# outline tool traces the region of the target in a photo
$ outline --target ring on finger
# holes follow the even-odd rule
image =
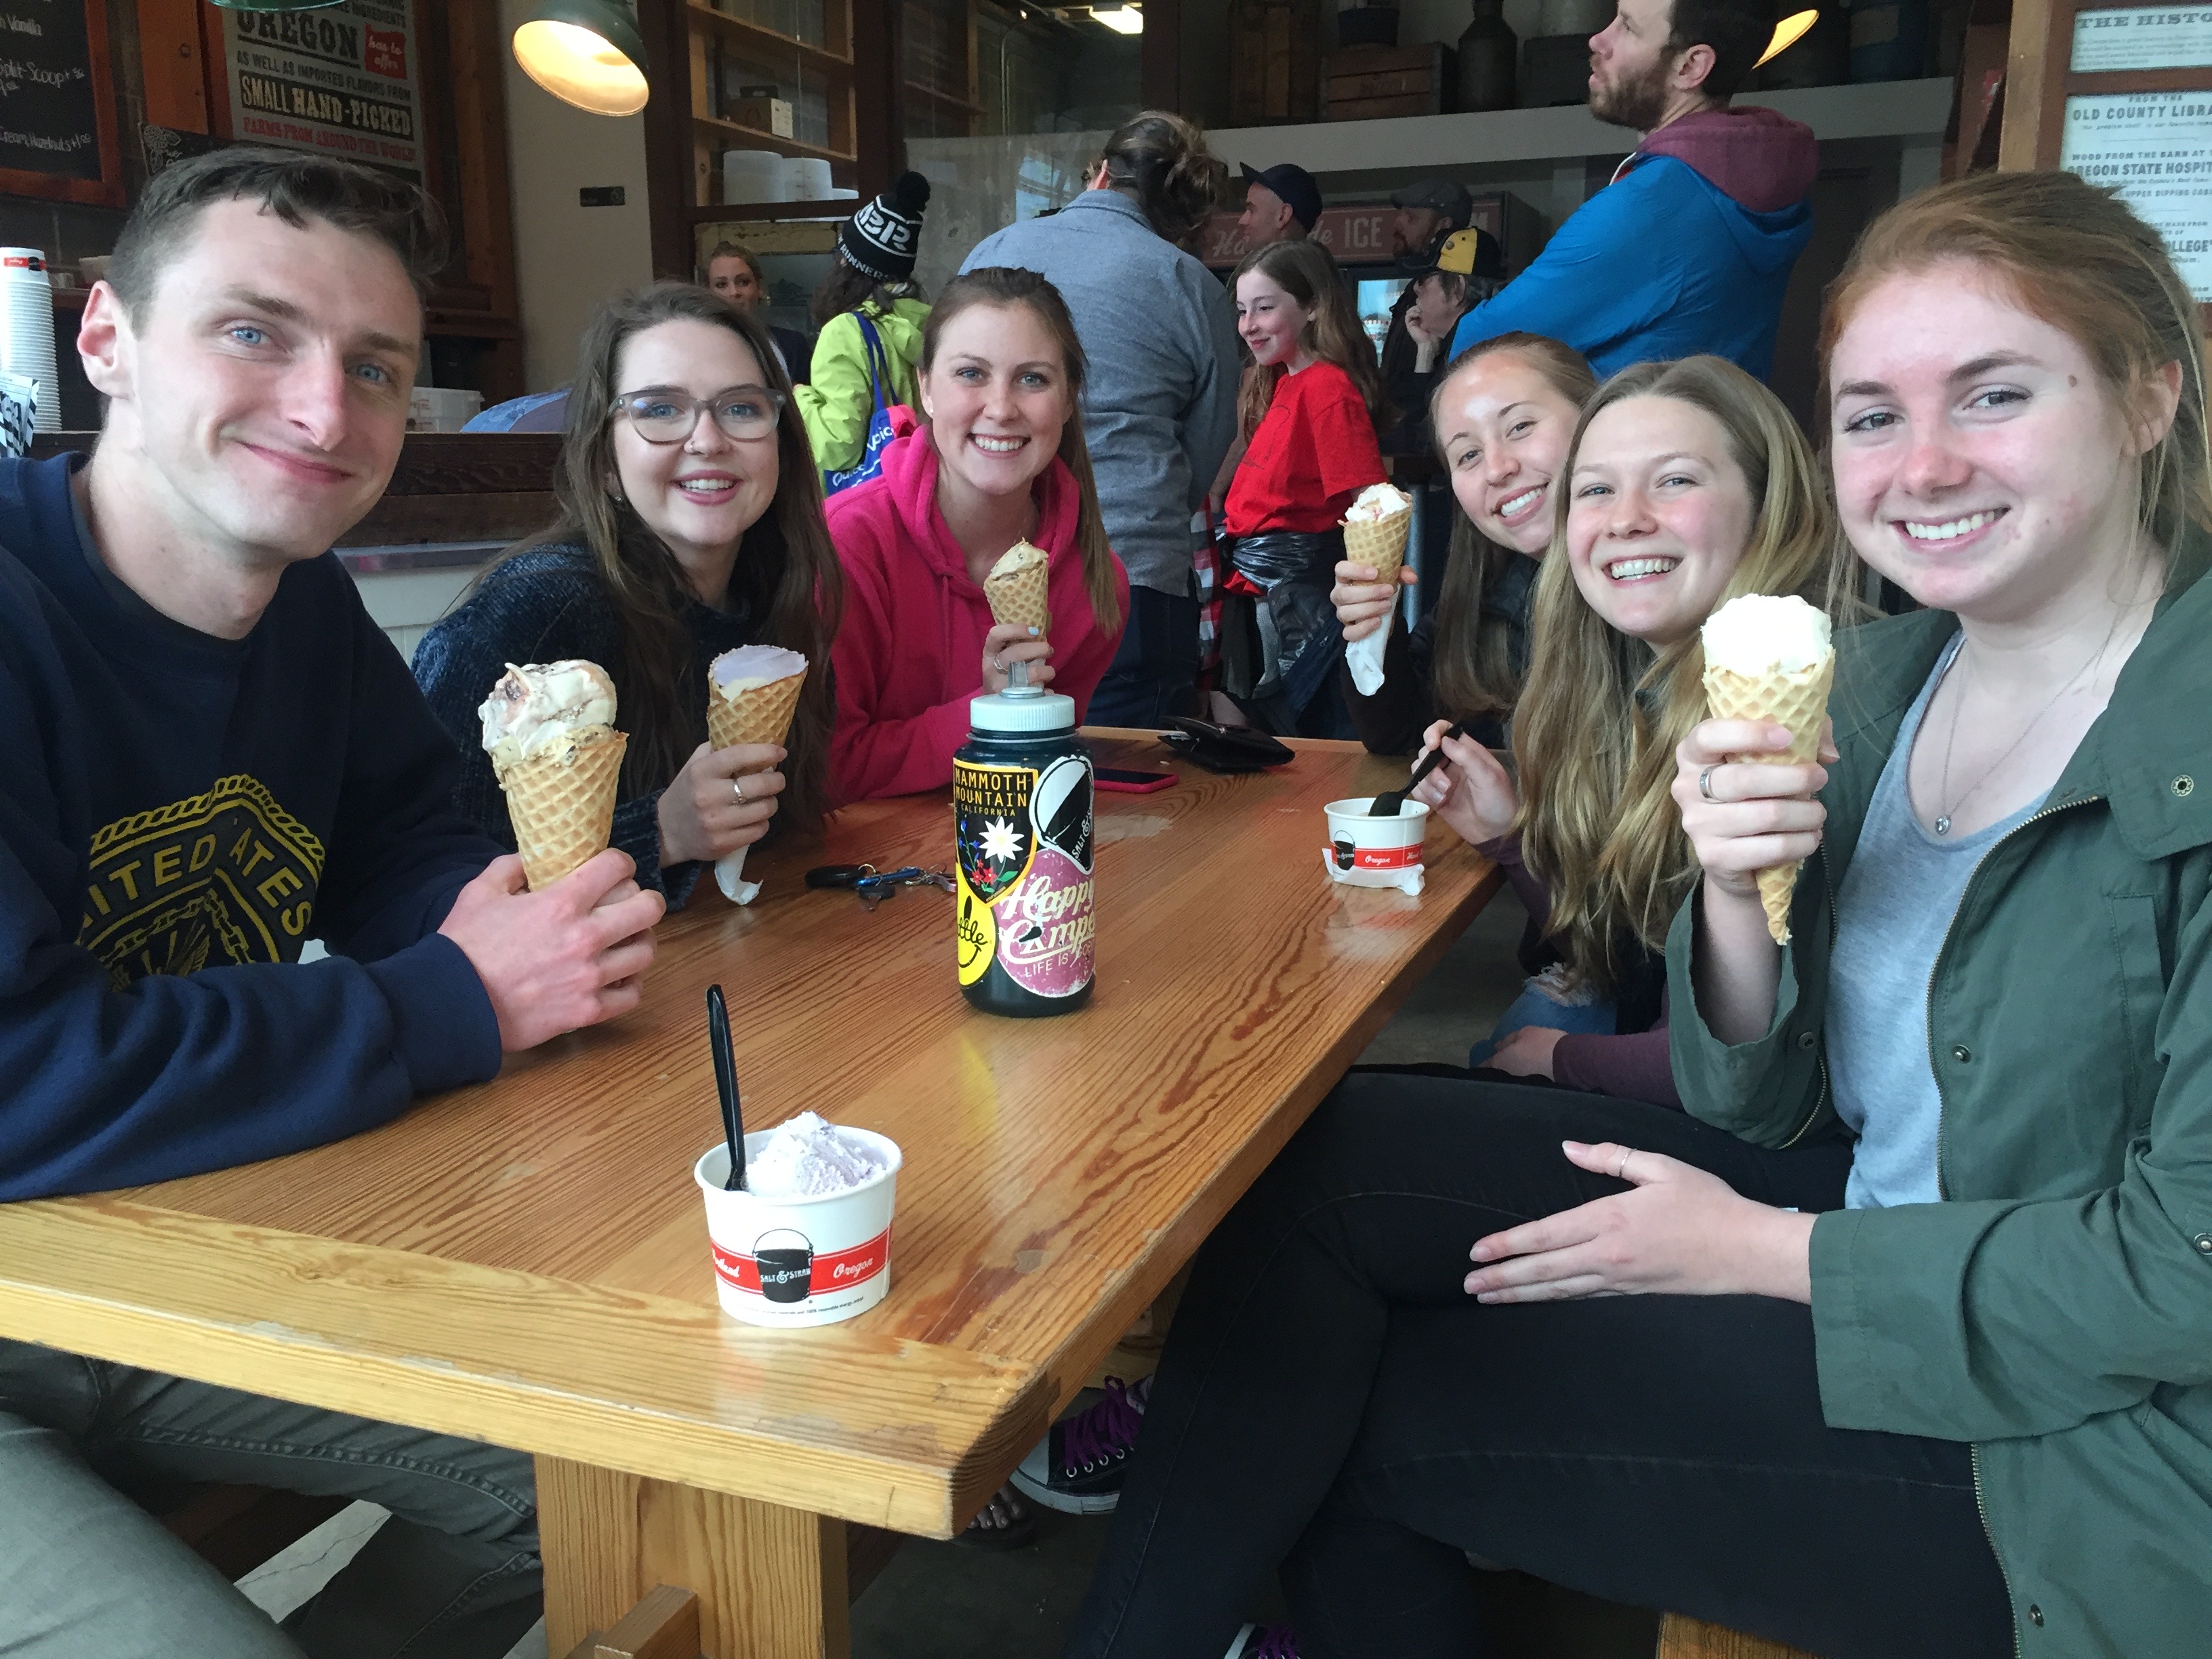
[[[1621,1158],[1616,1169],[1615,1176],[1616,1180],[1625,1180],[1625,1174],[1628,1163],[1634,1154],[1633,1149],[1624,1149]]]
[[[1006,665],[999,657],[987,657],[987,662],[993,672],[1003,673],[1006,672]]]
[[[1711,787],[1711,779],[1718,763],[1704,767],[1699,775],[1698,787],[1700,796],[1707,802],[1718,804],[1718,799],[1713,793]]]
[[[734,779],[732,782],[736,799],[741,805],[747,800],[743,790],[741,779]]]

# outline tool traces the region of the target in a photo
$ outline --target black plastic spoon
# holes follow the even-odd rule
[[[744,1137],[726,1007],[720,985],[711,985],[706,992],[710,1045],[721,1113],[729,1152],[729,1171],[723,1190],[740,1190],[745,1172]]]
[[[1370,805],[1369,817],[1395,817],[1401,816],[1406,797],[1445,757],[1442,744],[1443,739],[1462,738],[1466,735],[1465,722],[1454,724],[1443,733],[1437,744],[1413,769],[1404,789],[1376,796]]]

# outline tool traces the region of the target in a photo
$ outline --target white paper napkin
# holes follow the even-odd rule
[[[1346,658],[1356,690],[1363,696],[1373,696],[1384,683],[1384,659],[1393,617],[1389,617],[1368,636],[1346,647]]]

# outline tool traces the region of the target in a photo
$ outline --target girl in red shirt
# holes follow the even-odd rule
[[[1329,600],[1334,564],[1344,556],[1340,521],[1361,489],[1386,477],[1375,433],[1383,404],[1374,353],[1360,326],[1349,291],[1325,250],[1308,240],[1269,244],[1246,256],[1234,278],[1240,334],[1255,358],[1240,393],[1240,428],[1248,446],[1228,491],[1224,526],[1233,542],[1224,590],[1251,597],[1258,648],[1224,637],[1232,694],[1255,721],[1280,734],[1331,737],[1354,736],[1337,684],[1343,633]]]

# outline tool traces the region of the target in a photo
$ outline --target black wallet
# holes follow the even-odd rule
[[[1218,774],[1249,773],[1285,764],[1294,760],[1295,752],[1271,735],[1254,730],[1229,728],[1191,717],[1172,717],[1169,724],[1175,729],[1159,733],[1161,741],[1181,757],[1206,769]]]

